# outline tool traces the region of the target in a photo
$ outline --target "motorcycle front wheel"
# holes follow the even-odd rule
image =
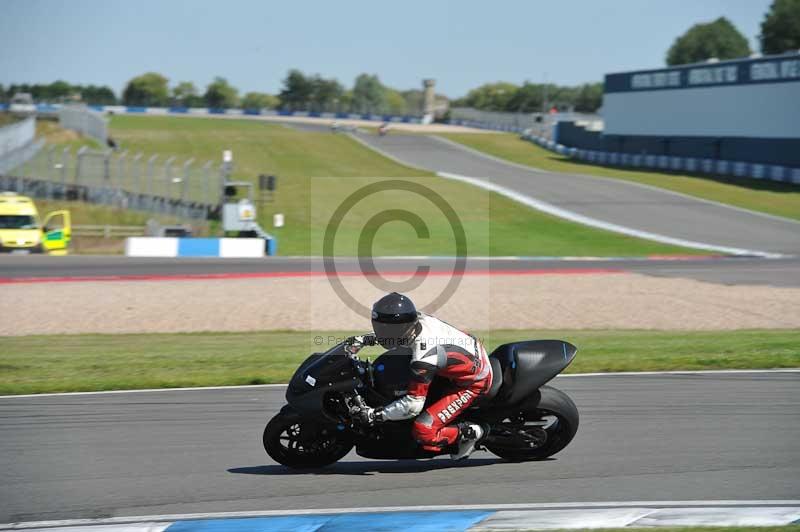
[[[502,458],[512,461],[542,460],[559,452],[571,442],[577,432],[579,421],[578,411],[573,401],[563,391],[543,385],[540,389],[540,399],[535,408],[523,409],[512,418],[505,419],[491,426],[491,442],[486,445],[489,451]]]
[[[266,426],[263,435],[263,443],[265,450],[270,457],[277,462],[288,467],[297,468],[314,468],[323,467],[336,462],[348,454],[354,445],[344,434],[328,426],[302,419],[299,415],[282,411],[273,417]]]

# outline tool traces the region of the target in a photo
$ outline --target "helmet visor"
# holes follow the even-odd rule
[[[372,322],[377,341],[383,348],[388,349],[409,345],[416,322],[416,316],[413,321],[400,323],[386,323],[374,320]]]

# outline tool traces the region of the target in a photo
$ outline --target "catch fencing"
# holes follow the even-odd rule
[[[64,105],[58,109],[58,116],[61,127],[78,132],[84,136],[92,138],[105,145],[108,139],[108,120],[101,112],[91,109],[84,105]]]
[[[0,172],[0,190],[10,190],[43,199],[77,200],[186,218],[201,219],[218,216],[224,180],[223,167],[210,161],[200,164],[192,158],[181,160],[173,156],[152,155],[107,149],[100,150],[83,147],[76,152],[67,147],[49,146],[9,172]]]
[[[553,134],[553,126],[558,122],[567,121],[581,124],[591,130],[602,129],[603,125],[602,117],[596,115],[577,113],[517,113],[482,111],[470,108],[452,108],[449,122],[452,124],[478,128],[521,133],[526,131],[536,136],[551,139]]]

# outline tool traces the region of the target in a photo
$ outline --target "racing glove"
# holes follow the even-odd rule
[[[377,408],[353,406],[350,410],[351,418],[357,423],[370,426],[377,422],[383,422],[385,419],[382,408]]]
[[[376,345],[377,342],[374,334],[367,334],[363,335],[350,337],[345,340],[345,348],[349,353],[354,354],[358,353],[364,346]]]

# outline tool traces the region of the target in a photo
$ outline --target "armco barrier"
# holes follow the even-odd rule
[[[276,254],[276,243],[274,238],[267,240],[259,238],[188,238],[166,237],[130,237],[126,239],[125,255],[133,257],[205,257],[240,258],[257,258]]]
[[[727,176],[744,177],[800,184],[800,168],[791,168],[783,166],[734,161],[646,154],[633,154],[581,149],[573,147],[567,147],[545,138],[532,135],[528,132],[521,135],[523,139],[560,154],[564,154],[571,158],[596,164],[616,166],[660,169]]]

